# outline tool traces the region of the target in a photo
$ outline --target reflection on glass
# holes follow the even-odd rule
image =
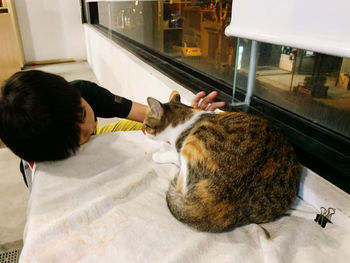
[[[133,1],[111,2],[98,2],[100,24],[112,30],[122,34],[186,65],[217,79],[223,80],[232,86],[235,74],[235,85],[241,89],[246,89],[250,58],[251,40],[240,39],[238,44],[236,38],[229,38],[224,35],[224,30],[230,21],[232,0],[210,0],[206,1],[186,0],[173,0],[169,1]],[[350,133],[350,60],[298,49],[259,42],[256,80],[255,95],[332,130],[349,137]],[[235,73],[235,63],[238,67]]]
[[[255,95],[256,95],[302,116],[330,129],[349,137],[350,133],[350,86],[349,82],[350,74],[350,59],[343,58],[326,55],[304,50],[264,43],[260,43],[258,65],[257,70]]]
[[[230,22],[232,0],[215,0],[209,1],[181,0],[173,0],[171,1],[138,1],[116,2],[98,2],[99,16],[100,24],[110,29],[120,33],[179,61],[195,69],[210,75],[215,78],[220,79],[232,85],[234,69],[236,49],[236,39],[225,37],[224,32],[225,28]]]

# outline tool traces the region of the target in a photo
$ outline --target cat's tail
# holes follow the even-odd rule
[[[175,178],[170,185],[166,198],[169,209],[174,216],[176,218],[180,221],[200,231],[209,232],[221,232],[229,228],[241,223],[236,216],[236,212],[232,204],[227,201],[216,202],[215,197],[210,192],[209,180],[202,180],[190,187],[184,195],[176,185],[177,178]]]

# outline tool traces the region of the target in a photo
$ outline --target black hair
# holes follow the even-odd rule
[[[37,70],[26,71],[18,72],[9,78],[1,90],[0,97],[0,137],[7,147],[8,147],[17,155],[21,158],[27,161],[48,161],[64,159],[77,151],[79,144],[80,129],[79,125],[82,121],[82,114],[81,97],[79,91],[63,78],[57,75]]]

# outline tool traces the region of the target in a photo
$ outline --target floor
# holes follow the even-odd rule
[[[264,71],[257,71],[257,79],[260,83],[271,87],[288,91],[292,90],[292,86],[296,86],[300,83],[305,83],[305,77],[309,76],[311,75],[307,75],[295,74],[293,78],[293,85],[291,85],[292,78],[292,74],[285,71],[279,70],[268,70]],[[332,107],[335,110],[346,111],[350,111],[350,90],[349,90],[335,86],[337,80],[336,78],[328,77],[325,86],[328,86],[327,97],[325,98],[312,98],[326,106]]]
[[[0,219],[0,254],[5,251],[6,251],[23,247],[22,239],[26,218],[26,211],[29,198],[29,191],[26,187],[19,171],[19,163],[20,159],[16,156],[6,147],[2,147],[0,150]],[[24,68],[26,70],[35,69],[49,72],[60,75],[69,81],[77,79],[82,79],[97,82],[96,78],[86,61],[81,62],[77,62],[45,65]],[[102,124],[110,122],[110,120],[98,120]]]

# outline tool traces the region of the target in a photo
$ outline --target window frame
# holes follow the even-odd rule
[[[316,124],[311,121],[272,103],[253,95],[249,106],[232,106],[232,86],[221,80],[207,75],[191,68],[180,62],[158,52],[117,32],[110,30],[104,26],[100,25],[98,21],[98,2],[85,2],[88,23],[106,36],[111,36],[113,41],[162,73],[191,91],[195,93],[201,91],[209,92],[215,90],[219,92],[218,100],[226,101],[225,111],[242,111],[258,115],[268,119],[281,129],[295,149],[299,161],[302,165],[316,173],[346,192],[350,194],[350,139],[322,126]],[[245,95],[245,90],[236,85],[234,100],[244,101]]]
[[[87,17],[87,12],[86,7],[85,0],[80,0],[80,4],[81,16],[81,21],[83,24],[88,22]]]

